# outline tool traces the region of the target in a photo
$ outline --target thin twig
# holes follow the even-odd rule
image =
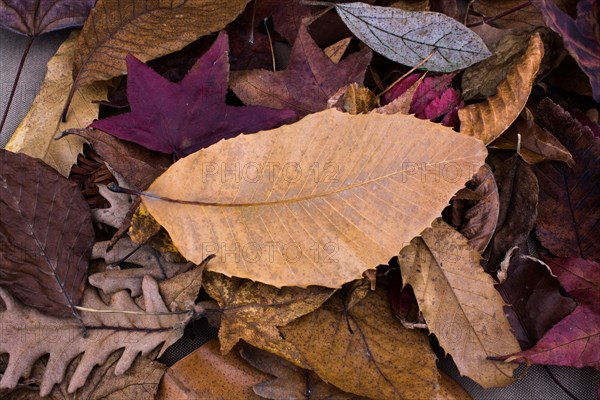
[[[382,96],[390,90],[396,84],[404,79],[425,63],[434,55],[437,50],[435,47],[428,56],[421,61],[410,70],[395,81],[386,89],[381,93],[377,95],[378,98]]]
[[[531,1],[526,1],[526,2],[511,8],[501,13],[491,17],[485,18],[483,20],[476,23],[470,24],[466,26],[470,28],[478,26],[485,24],[489,24],[492,22],[505,16],[513,13],[527,7],[531,5]]]
[[[266,17],[263,21],[263,23],[265,27],[268,38],[269,43],[271,52],[272,60],[272,64],[273,70],[275,73],[276,69],[276,63],[273,45],[272,43],[272,39],[270,33],[267,22],[267,21]]]

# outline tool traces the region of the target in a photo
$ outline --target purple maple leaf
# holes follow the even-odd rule
[[[292,110],[279,110],[258,106],[234,107],[225,104],[229,72],[229,63],[228,56],[229,48],[227,34],[223,31],[212,46],[193,66],[181,82],[175,83],[168,81],[142,62],[131,55],[127,55],[128,82],[127,95],[131,108],[131,112],[121,115],[95,121],[90,126],[104,131],[118,138],[139,144],[151,150],[183,157],[226,138],[230,138],[242,133],[252,133],[262,130],[271,129],[296,116]]]

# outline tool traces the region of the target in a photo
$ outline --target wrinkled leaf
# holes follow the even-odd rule
[[[573,19],[550,0],[533,0],[531,3],[539,10],[547,26],[556,32],[563,38],[565,47],[577,62],[579,66],[589,77],[593,92],[593,98],[600,103],[600,68],[600,35],[598,31],[598,22],[600,18],[600,3],[596,0],[582,0],[577,3],[577,18]]]
[[[326,110],[306,117],[297,123],[252,135],[244,135],[219,143],[180,160],[152,184],[141,198],[147,209],[169,233],[177,249],[190,261],[199,263],[209,254],[216,253],[221,262],[210,266],[209,270],[254,280],[276,286],[299,286],[318,285],[337,288],[344,283],[361,277],[365,270],[386,262],[400,247],[430,224],[451,198],[483,163],[486,151],[482,143],[443,126],[404,115],[351,115],[332,110]]]
[[[2,208],[0,220],[0,266],[0,285],[6,288],[16,297],[29,306],[37,308],[47,314],[59,317],[70,317],[79,315],[74,308],[81,300],[87,275],[88,262],[94,240],[94,234],[89,209],[76,185],[59,174],[40,160],[0,149],[0,204]]]
[[[494,281],[479,266],[480,254],[470,246],[465,238],[444,222],[438,219],[427,229],[400,252],[399,262],[404,283],[412,286],[421,311],[431,332],[435,334],[440,344],[446,352],[451,354],[461,374],[468,376],[485,388],[504,386],[513,382],[512,373],[514,368],[495,361],[486,360],[490,356],[498,356],[507,353],[507,349],[519,351],[519,345],[512,332],[503,310],[504,302],[494,287]]]
[[[74,27],[81,26],[84,22],[90,10],[95,5],[95,0],[0,0],[0,29],[7,29],[11,31],[32,37],[45,33],[57,30]]]
[[[252,387],[269,377],[259,370],[251,367],[235,350],[223,356],[219,349],[219,343],[216,339],[206,343],[192,353],[177,362],[167,370],[160,384],[157,398],[165,400],[194,399],[204,399],[209,400],[232,399],[257,400],[261,398],[253,392]]]
[[[113,352],[121,348],[125,349],[114,370],[115,374],[119,375],[127,371],[139,353],[146,355],[164,342],[161,352],[176,341],[183,333],[183,329],[188,317],[184,314],[176,314],[170,313],[160,295],[157,283],[150,277],[145,277],[143,283],[143,307],[137,305],[126,291],[117,292],[108,305],[102,300],[94,288],[89,288],[85,291],[82,306],[93,309],[118,311],[122,310],[138,312],[140,314],[100,313],[82,311],[83,324],[88,335],[84,338],[81,326],[76,319],[61,319],[43,314],[31,308],[26,307],[11,297],[4,289],[0,288],[0,295],[6,309],[0,313],[0,321],[5,328],[0,346],[0,353],[9,353],[9,362],[0,382],[1,388],[11,388],[16,386],[20,377],[27,375],[33,363],[45,354],[50,355],[40,387],[40,395],[44,396],[51,392],[54,385],[62,381],[69,363],[78,355],[83,354],[69,382],[68,393],[73,393],[84,385],[89,374],[96,365],[102,365]],[[51,341],[44,335],[33,335],[26,333],[31,331],[32,322],[43,332],[48,332],[53,335]],[[153,315],[153,311],[167,313],[162,315]]]
[[[262,107],[236,107],[226,105],[224,101],[227,90],[227,79],[229,71],[228,50],[228,38],[226,33],[222,32],[213,45],[194,65],[184,78],[179,83],[172,83],[159,75],[149,67],[131,56],[127,57],[129,75],[128,79],[127,96],[132,108],[130,113],[95,121],[91,127],[104,131],[121,139],[137,143],[151,150],[183,157],[225,138],[233,137],[241,133],[252,133],[260,130],[273,128],[285,120],[294,117],[294,113],[288,110],[275,110]]]
[[[473,32],[447,15],[433,12],[414,12],[393,8],[373,6],[363,3],[335,4],[336,10],[343,21],[356,36],[376,52],[392,60],[408,66],[415,66],[429,56],[431,52],[435,50],[433,56],[420,67],[433,71],[450,72],[465,68],[486,58],[491,54],[480,38]]]
[[[99,108],[97,104],[91,104],[93,100],[103,99],[106,95],[107,85],[103,83],[83,86],[75,91],[66,123],[59,123],[62,107],[62,103],[67,97],[72,81],[72,63],[76,53],[76,41],[79,33],[73,33],[59,48],[56,54],[49,61],[44,82],[29,111],[16,130],[6,146],[7,150],[24,153],[42,160],[58,171],[64,176],[68,176],[72,166],[77,162],[77,158],[83,149],[84,140],[75,136],[55,141],[54,137],[67,128],[83,128],[97,118]]]
[[[520,61],[513,66],[506,76],[505,80],[498,85],[496,95],[488,98],[482,103],[470,105],[458,111],[459,118],[461,123],[460,132],[466,135],[477,137],[487,144],[491,142],[499,136],[511,125],[521,112],[526,103],[530,93],[544,53],[544,45],[539,34],[535,33],[530,39],[528,47]]]
[[[283,71],[256,70],[231,72],[230,86],[237,96],[247,104],[264,106],[281,109],[288,108],[295,111],[301,116],[323,110],[327,107],[327,100],[346,84],[363,82],[366,69],[371,60],[371,52],[367,48],[349,56],[344,60],[336,64],[318,47],[308,32],[306,26],[302,25],[298,33],[298,38],[294,44],[287,68]]]
[[[236,278],[228,278],[220,274],[206,273],[204,279],[203,286],[209,295],[218,302],[220,308],[221,322],[219,333],[222,352],[229,352],[238,341],[242,339],[251,344],[265,348],[269,345],[269,340],[274,340],[272,336],[279,337],[276,327],[286,325],[296,319],[317,309],[332,295],[333,290],[314,286],[306,289],[294,287],[286,287],[279,289],[271,286]]]
[[[490,147],[511,150],[517,150],[519,143],[518,135],[521,136],[520,148],[519,153],[524,160],[530,164],[535,164],[545,160],[562,161],[572,168],[575,163],[571,154],[549,131],[539,126],[534,120],[534,118],[529,109],[525,108],[514,124],[497,139],[490,144]]]
[[[576,309],[547,332],[534,347],[526,351],[508,357],[506,361],[526,362],[530,363],[571,366],[580,368],[590,366],[600,370],[600,354],[598,350],[600,346],[600,267],[598,263],[581,259],[570,258],[549,260],[551,269],[557,276],[562,286],[574,297],[578,304]]]
[[[322,380],[314,372],[303,369],[281,358],[267,352],[251,347],[243,347],[240,352],[241,356],[254,367],[261,371],[274,376],[276,378],[266,379],[262,382],[255,384],[253,388],[254,392],[262,398],[277,400],[297,399],[309,397],[315,400],[357,400],[365,398],[344,392]]]
[[[497,226],[488,248],[483,255],[487,260],[486,271],[495,271],[509,249],[522,243],[530,233],[536,221],[539,191],[538,181],[530,166],[523,161],[519,155],[515,155],[498,165],[494,173],[495,179],[498,186],[500,205]]]
[[[421,332],[404,328],[393,316],[388,303],[385,289],[379,288],[374,292],[368,290],[370,283],[366,282],[366,292],[359,291],[359,296],[355,300],[356,292],[346,293],[345,300],[339,291],[320,308],[280,329],[286,341],[293,345],[302,355],[312,369],[324,380],[347,392],[376,399],[434,398],[438,390],[438,374],[435,367],[435,357],[431,351],[426,335]]]
[[[178,50],[199,37],[220,30],[242,12],[248,0],[236,0],[224,2],[213,0],[180,0],[168,3],[144,0],[127,3],[111,0],[98,0],[83,27],[78,43],[78,50],[74,63],[74,86],[80,87],[99,80],[106,80],[125,73],[125,56],[130,54],[143,61],[147,61]],[[160,29],[156,29],[156,24],[160,24]]]
[[[547,98],[540,103],[536,114],[538,123],[553,134],[571,153],[575,161],[575,167],[569,168],[562,163],[548,162],[537,164],[534,169],[540,183],[540,194],[539,217],[536,223],[536,233],[542,244],[557,256],[575,256],[592,260],[600,261],[600,243],[597,238],[600,216],[597,210],[600,203],[600,163],[600,139],[594,136],[588,127],[584,127],[567,112]]]

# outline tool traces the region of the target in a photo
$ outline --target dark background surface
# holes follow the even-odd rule
[[[498,399],[515,400],[519,399],[562,400],[592,400],[597,398],[600,373],[590,368],[580,369],[561,367],[548,367],[532,366],[523,377],[507,388],[485,390],[468,378],[461,378],[453,362],[447,357],[440,366],[462,385],[477,400]],[[29,109],[43,81],[48,61],[68,35],[67,30],[43,35],[36,39],[30,51],[4,128],[0,135],[0,147],[4,146]],[[0,31],[0,113],[4,112],[21,57],[27,41],[26,37],[5,31]],[[215,334],[214,330],[206,327],[204,321],[197,321],[195,325],[186,330],[186,335],[165,354],[164,361],[170,364],[194,350]]]

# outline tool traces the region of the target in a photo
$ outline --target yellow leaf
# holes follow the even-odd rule
[[[276,286],[309,286],[339,287],[344,283],[361,278],[364,271],[386,262],[416,235],[426,228],[448,203],[453,194],[465,184],[484,162],[487,150],[479,140],[458,134],[449,128],[408,115],[349,115],[332,109],[309,115],[297,123],[272,130],[222,141],[176,162],[148,188],[141,198],[147,209],[168,232],[182,255],[197,264],[210,254],[215,254],[221,262],[209,265],[208,269],[230,276],[242,277]]]
[[[399,262],[404,283],[412,286],[420,309],[431,332],[435,334],[444,350],[451,354],[462,375],[466,375],[486,388],[504,386],[513,382],[512,373],[516,366],[485,359],[490,356],[497,356],[520,351],[519,344],[513,335],[503,309],[504,302],[494,287],[494,280],[479,265],[480,255],[468,244],[468,240],[439,218],[427,229],[400,252]]]
[[[286,340],[298,350],[311,368],[324,380],[347,392],[375,399],[434,399],[438,390],[438,373],[434,363],[436,358],[431,350],[427,337],[423,332],[406,329],[394,317],[388,303],[386,291],[381,287],[374,292],[367,292],[364,298],[349,307],[354,293],[347,293],[346,302],[340,292],[333,295],[330,300],[317,310],[279,329]]]
[[[482,103],[473,104],[459,110],[458,114],[461,123],[460,132],[466,135],[476,137],[488,144],[501,135],[517,118],[525,106],[544,55],[544,45],[538,32],[530,37],[528,47],[521,59],[513,66],[502,83],[498,86],[496,95],[490,97]]]
[[[325,54],[333,63],[338,64],[350,43],[352,37],[348,37],[337,42],[331,45],[324,49]]]
[[[101,83],[82,87],[75,92],[70,110],[65,123],[60,123],[61,114],[64,102],[70,90],[72,82],[72,65],[76,49],[76,43],[79,32],[73,32],[69,37],[59,48],[48,64],[46,77],[38,95],[35,99],[31,108],[6,145],[6,149],[15,152],[20,152],[41,159],[58,171],[64,176],[68,176],[72,165],[76,163],[77,157],[81,152],[85,141],[81,138],[74,135],[55,141],[54,136],[68,128],[84,128],[94,120],[98,115],[99,106],[91,101],[105,99],[107,91],[107,84]]]

